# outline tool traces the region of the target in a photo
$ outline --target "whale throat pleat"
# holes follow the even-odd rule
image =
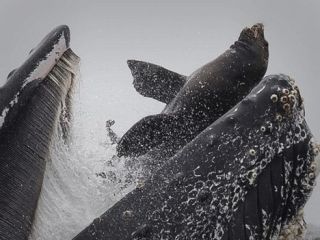
[[[13,240],[23,240],[27,239],[30,233],[37,204],[41,189],[45,168],[46,162],[49,156],[51,142],[58,125],[61,112],[61,102],[65,101],[70,90],[76,71],[80,59],[70,50],[67,50],[47,76],[34,86],[32,92],[28,91],[29,98],[23,97],[23,103],[18,99],[17,103],[12,107],[17,110],[10,109],[8,116],[9,122],[0,130],[0,239]],[[24,95],[23,89],[20,94]],[[29,89],[26,84],[25,89]],[[12,115],[14,111],[14,118]]]

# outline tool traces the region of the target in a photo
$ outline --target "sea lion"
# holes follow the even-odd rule
[[[262,78],[266,71],[268,63],[268,44],[264,37],[264,30],[262,24],[257,24],[249,28],[243,29],[238,39],[230,48],[217,58],[203,66],[187,77],[182,76],[152,64],[129,60],[128,64],[134,76],[134,85],[139,92],[145,96],[150,96],[168,104],[160,114],[145,117],[128,130],[121,139],[117,147],[118,156],[140,156],[152,150],[157,153],[160,153],[160,158],[171,156],[208,126],[216,120],[247,95],[250,91]],[[159,163],[159,159],[155,162]]]
[[[154,175],[114,205],[73,239],[78,240],[181,239],[197,240],[202,239],[222,240],[233,239],[247,240],[254,239],[275,239],[288,233],[293,234],[290,239],[296,239],[304,229],[299,224],[301,212],[313,188],[315,180],[315,162],[316,154],[311,133],[305,121],[302,101],[298,90],[291,79],[284,75],[272,75],[265,78],[253,89],[249,95],[224,115],[208,127],[189,143],[177,154],[161,166]]]
[[[59,26],[49,33],[20,67],[11,72],[5,85],[0,88],[0,212],[0,239],[9,240],[23,240],[28,239],[32,224],[42,184],[46,162],[49,156],[50,143],[60,121],[62,130],[66,133],[68,129],[63,129],[66,125],[62,121],[64,114],[69,112],[70,92],[73,85],[75,73],[79,63],[79,58],[69,49],[70,33],[68,26]]]

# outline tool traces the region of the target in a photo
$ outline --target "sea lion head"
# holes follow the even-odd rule
[[[245,72],[246,78],[246,84],[255,85],[261,80],[266,72],[268,64],[269,52],[268,47],[268,43],[264,36],[264,28],[263,24],[259,23],[254,25],[250,28],[247,27],[242,30],[238,39],[230,48],[231,53],[236,53],[241,64],[242,74]],[[243,91],[240,88],[239,91]]]
[[[253,43],[264,49],[267,48],[268,48],[268,43],[265,38],[264,35],[264,25],[261,23],[257,23],[250,28],[246,27],[247,28],[244,28],[240,34],[238,41],[244,42],[247,43]]]
[[[265,38],[264,35],[264,26],[262,23],[258,23],[249,28],[247,27],[242,30],[239,37],[237,42],[239,42],[245,45],[245,47],[249,48],[254,51],[261,54],[263,59],[266,63],[267,65],[269,54],[268,47],[268,43]]]

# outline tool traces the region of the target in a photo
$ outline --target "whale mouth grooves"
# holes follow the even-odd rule
[[[27,239],[30,233],[35,214],[38,200],[41,190],[46,165],[55,133],[59,130],[59,125],[62,130],[62,137],[67,136],[70,118],[72,90],[76,81],[80,58],[68,48],[62,55],[48,74],[42,79],[32,81],[25,86],[19,94],[15,103],[9,110],[5,120],[6,124],[0,131],[0,195],[1,199],[0,208],[0,239]]]
[[[69,48],[61,57],[57,62],[53,69],[49,72],[48,77],[49,81],[51,81],[57,85],[56,87],[61,88],[62,91],[66,93],[65,95],[65,99],[61,101],[60,125],[62,138],[66,140],[68,138],[72,115],[71,116],[72,108],[72,98],[73,90],[75,86],[77,77],[79,72],[79,68],[80,58]]]

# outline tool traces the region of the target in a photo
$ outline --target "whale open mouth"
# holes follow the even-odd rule
[[[78,71],[79,58],[69,47],[70,37],[70,33],[67,26],[59,26],[47,35],[36,48],[32,50],[31,54],[21,67],[14,70],[9,74],[7,82],[0,90],[0,129],[4,129],[13,123],[21,110],[25,109],[33,97],[36,93],[36,89],[46,86],[47,91],[51,91],[54,95],[53,89],[59,90],[64,95],[60,97],[61,107],[61,118],[63,126],[63,135],[67,131],[65,122],[70,121],[70,95],[72,91],[76,75]],[[55,87],[51,86],[53,84],[57,85]]]
[[[32,52],[29,57],[21,66],[10,73],[7,82],[0,90],[0,194],[1,198],[0,207],[0,236],[4,239],[27,239],[30,231],[42,184],[46,163],[48,159],[53,136],[58,129],[62,130],[60,135],[65,139],[68,134],[68,128],[70,120],[71,102],[72,91],[78,70],[79,58],[69,47],[70,35],[68,26],[59,26],[47,35],[42,41]]]

